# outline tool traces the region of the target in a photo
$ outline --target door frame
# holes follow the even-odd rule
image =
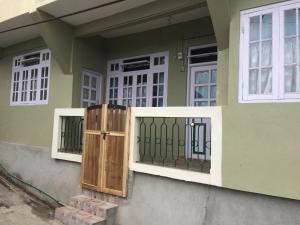
[[[195,79],[192,77],[193,73],[198,69],[196,68],[203,68],[203,70],[205,70],[204,68],[216,67],[215,68],[216,71],[217,69],[217,62],[213,61],[215,62],[205,63],[193,64],[193,66],[190,66],[189,69],[188,79],[187,88],[187,106],[195,106],[192,104],[192,100],[195,99],[191,96],[193,95],[192,90],[192,81]],[[208,100],[210,97],[211,96],[208,96]],[[217,82],[216,85],[217,87]],[[208,106],[210,106],[209,104]]]
[[[84,107],[82,106],[83,100],[83,90],[84,74],[88,74],[91,77],[96,77],[96,78],[98,82],[96,90],[97,90],[98,94],[96,96],[96,105],[102,104],[102,85],[103,75],[100,73],[96,71],[84,68],[83,68],[81,73],[81,77],[80,94],[80,107]]]

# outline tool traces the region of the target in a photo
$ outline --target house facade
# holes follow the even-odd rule
[[[33,1],[4,1],[8,8],[0,7],[0,163],[11,172],[63,202],[82,191],[80,184],[82,121],[71,127],[66,123],[65,117],[82,117],[86,107],[105,103],[132,107],[130,127],[128,195],[120,200],[117,218],[119,224],[300,224],[299,210],[300,190],[299,167],[300,153],[297,148],[300,144],[298,132],[300,107],[299,48],[300,1],[252,0],[192,0],[176,1],[166,0],[84,1],[54,0]]]

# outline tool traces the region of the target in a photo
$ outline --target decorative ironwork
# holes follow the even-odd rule
[[[139,119],[139,134],[137,137],[137,143],[139,147],[139,163],[147,163],[164,166],[173,167],[198,171],[209,173],[210,167],[210,157],[211,149],[210,142],[211,138],[210,123],[210,118],[177,118],[155,117],[143,117]]]
[[[83,117],[76,117],[64,116],[66,117],[61,117],[61,124],[60,129],[61,127],[60,147],[58,151],[60,152],[76,154],[80,154],[82,153],[83,133]]]

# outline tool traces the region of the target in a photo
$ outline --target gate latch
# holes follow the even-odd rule
[[[111,134],[109,133],[111,132],[107,132],[101,131],[102,136],[103,134],[103,139],[105,140],[107,135]]]

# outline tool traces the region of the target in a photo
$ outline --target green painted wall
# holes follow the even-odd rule
[[[168,85],[168,100],[167,102],[168,106],[186,106],[187,68],[187,61],[181,61],[176,59],[176,51],[183,51],[186,58],[188,47],[207,44],[211,43],[215,43],[214,33],[212,25],[209,17],[205,17],[197,20],[178,24],[149,31],[117,38],[109,39],[107,42],[107,56],[108,60],[141,55],[164,51],[169,51],[169,62]],[[184,71],[180,71],[182,66],[184,67]]]
[[[299,149],[300,143],[299,133],[300,121],[300,103],[294,103],[238,104],[239,57],[239,40],[240,10],[246,9],[279,1],[269,0],[230,0],[230,6],[231,16],[230,27],[229,60],[228,99],[228,105],[223,107],[223,183],[225,187],[241,190],[291,198],[300,199],[300,181],[299,177],[300,165],[300,153]]]
[[[72,80],[72,76],[67,76],[63,74],[54,57],[52,57],[51,62],[50,93],[48,105],[24,106],[10,106],[10,100],[12,69],[12,57],[21,54],[40,49],[46,48],[44,42],[40,39],[36,39],[5,49],[4,52],[4,57],[0,59],[0,113],[1,117],[0,122],[0,141],[38,146],[45,146],[50,147],[52,142],[53,112],[54,113],[54,108],[71,107]]]
[[[74,76],[73,85],[72,107],[80,107],[81,95],[81,88],[82,70],[85,69],[91,70],[102,74],[102,102],[104,102],[104,98],[105,94],[104,92],[105,86],[106,62],[106,53],[105,40],[99,36],[100,37],[84,38],[80,38],[76,39],[75,44],[74,52],[73,71]]]

